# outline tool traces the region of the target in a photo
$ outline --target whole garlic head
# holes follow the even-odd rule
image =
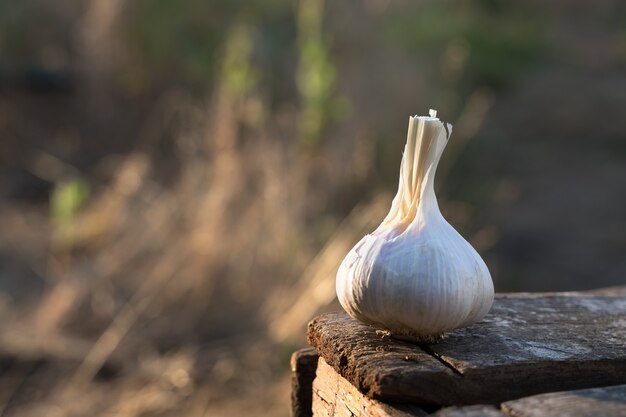
[[[432,341],[443,333],[478,321],[486,315],[493,303],[494,287],[487,266],[475,250],[441,215],[434,192],[434,177],[438,163],[452,130],[451,124],[444,125],[436,116],[436,111],[431,110],[430,117],[410,117],[407,140],[401,164],[399,190],[392,203],[391,210],[380,226],[372,233],[362,238],[344,259],[337,273],[336,288],[338,299],[347,313],[356,319],[389,332],[395,337],[421,341]]]

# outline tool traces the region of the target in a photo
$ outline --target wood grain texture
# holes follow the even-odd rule
[[[507,402],[502,405],[502,409],[511,416],[520,417],[548,417],[552,416],[567,417],[626,417],[626,384],[618,386],[599,388],[544,394]]]
[[[508,417],[508,416],[495,407],[486,405],[472,405],[474,406],[456,407],[450,407],[442,409],[432,415],[435,417]]]
[[[315,377],[318,360],[318,356],[314,348],[307,348],[298,351],[292,354],[290,363],[291,367],[291,417],[311,417],[312,413],[312,384]]]
[[[321,357],[317,367],[317,375],[313,383],[313,416],[318,417],[422,417],[428,414],[417,406],[387,404],[368,398],[358,391],[352,384],[335,372]]]
[[[568,417],[626,417],[626,385],[543,394],[532,396],[506,402],[498,406],[490,405],[477,405],[443,408],[433,413],[434,417],[549,417],[553,416]],[[314,417],[422,417],[428,414],[423,408],[406,404],[386,403],[367,397],[360,392],[348,381],[337,373],[323,358],[319,358],[316,377],[313,383],[313,399],[312,408]]]
[[[342,312],[322,315],[309,324],[308,341],[333,368],[362,392],[371,398],[410,403],[448,405],[492,404],[541,393],[626,383],[626,297],[623,287],[587,293],[506,294],[497,297],[491,312],[483,321],[470,327],[452,332],[439,344],[419,345],[380,336],[375,329],[354,320]]]
[[[309,325],[308,339],[325,361],[363,393],[372,398],[383,398],[390,401],[407,402],[416,398],[425,403],[440,403],[446,400],[447,387],[456,379],[456,373],[417,346],[383,337],[377,334],[375,329],[349,318],[345,313],[330,313],[314,319]],[[406,392],[418,394],[406,396]]]

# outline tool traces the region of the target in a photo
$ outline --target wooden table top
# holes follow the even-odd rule
[[[626,384],[626,286],[588,292],[548,293],[517,293],[497,295],[492,309],[483,321],[469,327],[451,332],[437,344],[417,344],[385,337],[374,329],[351,318],[343,312],[323,314],[310,322],[307,335],[308,341],[326,363],[367,397],[388,402],[442,406],[457,406],[477,404],[500,404],[511,400],[543,393]]]

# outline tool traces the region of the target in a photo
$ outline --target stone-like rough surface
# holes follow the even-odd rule
[[[519,417],[549,417],[553,416],[566,417],[626,417],[626,384],[617,386],[544,394],[507,402],[502,405],[502,409],[509,415]]]
[[[371,398],[407,403],[447,405],[493,404],[541,393],[620,384],[626,384],[626,291],[623,287],[585,293],[505,294],[497,297],[491,311],[483,321],[472,326],[449,333],[444,340],[436,344],[415,344],[384,337],[373,328],[356,321],[343,312],[321,315],[309,324],[308,341],[325,361],[363,393]]]

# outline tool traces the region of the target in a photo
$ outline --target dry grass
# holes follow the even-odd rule
[[[177,133],[191,151],[185,154],[179,178],[167,188],[153,180],[158,169],[147,154],[137,150],[116,162],[115,177],[100,188],[74,220],[70,237],[55,235],[43,216],[11,209],[1,219],[5,228],[24,227],[7,243],[30,248],[32,259],[44,260],[36,266],[42,276],[51,277],[34,309],[4,326],[1,335],[6,353],[24,369],[10,379],[19,381],[0,403],[8,416],[19,409],[20,415],[236,415],[254,403],[259,415],[286,415],[288,410],[287,357],[293,347],[301,343],[307,321],[334,302],[334,274],[338,264],[359,236],[373,229],[386,212],[390,195],[358,204],[338,226],[317,255],[306,219],[320,209],[320,190],[311,187],[325,158],[316,159],[296,142],[272,141],[272,125],[248,121],[249,97],[238,97],[219,89],[208,106],[176,101],[177,106],[157,106],[160,119],[184,118],[183,128]],[[25,401],[34,383],[52,386],[33,401]],[[363,162],[347,158],[343,171],[358,171],[349,165]],[[42,243],[41,225],[52,232]],[[326,188],[345,188],[347,184],[335,181]]]
[[[76,214],[69,233],[59,234],[50,224],[46,213],[5,206],[0,227],[15,232],[4,238],[47,281],[38,300],[23,307],[27,313],[5,321],[0,333],[4,355],[11,359],[13,374],[5,379],[13,385],[0,400],[0,415],[103,415],[130,416],[157,415],[238,415],[255,403],[255,415],[288,415],[287,358],[294,344],[301,344],[306,321],[334,300],[331,276],[343,252],[384,213],[384,201],[364,202],[350,214],[306,271],[302,279],[296,281],[315,254],[317,241],[307,236],[308,218],[321,210],[324,196],[313,186],[324,157],[315,156],[297,141],[276,141],[272,135],[295,135],[298,128],[290,114],[281,117],[291,123],[278,129],[274,121],[252,115],[260,97],[250,94],[238,95],[221,87],[206,104],[168,95],[155,107],[154,126],[147,126],[136,151],[115,160],[112,180],[99,186],[87,205]],[[159,167],[145,150],[167,121],[175,120],[180,127],[174,132],[182,163],[178,177],[166,187],[157,182]],[[55,167],[60,177],[80,171],[41,151],[34,166],[40,175]],[[349,172],[358,160],[348,158],[341,169]],[[335,182],[327,187],[337,189],[346,185]],[[8,306],[9,312],[20,306]]]
[[[291,351],[304,345],[305,323],[321,311],[335,309],[334,274],[348,248],[382,219],[390,203],[400,157],[406,113],[435,100],[456,116],[454,135],[438,171],[438,180],[457,192],[439,199],[445,215],[485,257],[500,289],[551,289],[550,284],[570,289],[618,283],[623,277],[622,190],[621,145],[612,139],[626,130],[618,118],[604,130],[594,130],[597,146],[581,123],[591,112],[581,101],[560,99],[561,72],[545,70],[518,90],[501,94],[488,86],[464,83],[480,52],[472,47],[498,48],[478,36],[488,21],[459,20],[469,32],[443,40],[440,62],[387,40],[387,19],[395,23],[417,11],[435,19],[449,19],[437,9],[383,1],[337,3],[309,0],[276,11],[277,16],[241,19],[224,4],[224,22],[215,23],[220,35],[209,87],[189,81],[172,67],[152,68],[123,39],[132,7],[124,1],[95,0],[54,4],[41,0],[23,2],[57,17],[52,33],[63,33],[72,63],[82,75],[75,90],[56,95],[8,88],[0,93],[0,168],[8,173],[0,182],[0,416],[286,416],[288,412],[288,361]],[[89,200],[63,222],[58,222],[47,196],[80,179],[91,186]],[[570,71],[588,82],[590,102],[619,113],[621,102],[581,64]],[[286,37],[293,49],[276,52],[264,41]],[[574,36],[580,32],[562,25],[555,28],[553,44],[560,47],[561,35]],[[41,53],[56,63],[60,46],[51,42]],[[507,40],[526,45],[524,36],[513,37],[517,25],[505,25]],[[580,198],[581,183],[594,195],[593,204]],[[552,96],[558,110],[548,114],[541,105]],[[417,41],[430,33],[410,24]],[[594,218],[597,223],[585,230],[579,218]],[[611,38],[590,40],[609,49]],[[607,278],[586,279],[599,268]],[[190,13],[203,1],[187,0]],[[563,90],[576,91],[579,84],[564,84]],[[502,11],[501,22],[518,18]],[[615,77],[611,91],[624,80]],[[484,130],[482,142],[471,148]]]

